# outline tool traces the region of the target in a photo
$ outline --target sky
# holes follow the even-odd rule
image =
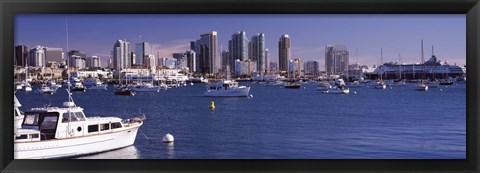
[[[424,56],[426,61],[431,56],[433,45],[435,55],[439,60],[454,64],[462,65],[466,64],[466,14],[438,14],[416,15],[404,14],[374,15],[362,14],[348,15],[326,14],[272,14],[268,15],[248,14],[158,14],[151,15],[129,14],[97,14],[93,15],[83,14],[25,14],[15,16],[15,45],[22,44],[32,47],[37,45],[63,48],[65,53],[67,49],[67,25],[68,27],[68,45],[70,50],[78,50],[86,52],[88,56],[101,56],[103,66],[106,66],[115,42],[120,39],[130,41],[133,49],[134,42],[145,41],[153,45],[155,52],[159,51],[160,57],[172,57],[172,53],[184,52],[189,49],[190,41],[199,39],[201,34],[211,31],[217,31],[219,47],[224,50],[228,50],[228,42],[234,32],[245,31],[249,39],[257,33],[264,33],[266,46],[270,51],[270,62],[278,62],[278,42],[281,35],[288,34],[291,39],[291,58],[299,58],[305,61],[320,61],[320,70],[324,70],[325,45],[330,44],[341,44],[346,46],[350,54],[350,64],[357,63],[371,65],[379,65],[381,57],[380,49],[383,49],[383,62],[399,61],[401,57],[403,63],[417,63],[421,61],[421,39],[424,43]]]

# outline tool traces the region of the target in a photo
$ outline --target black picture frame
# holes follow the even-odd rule
[[[318,0],[314,1],[302,0],[263,0],[259,1],[249,0],[245,1],[227,0],[157,0],[151,1],[141,0],[3,0],[0,3],[1,23],[0,50],[1,54],[0,73],[0,80],[2,84],[0,88],[0,109],[2,114],[0,118],[0,158],[0,171],[5,172],[173,172],[319,172],[369,172],[373,171],[382,172],[479,172],[479,166],[479,108],[479,84],[480,32],[480,4],[478,0]],[[185,159],[175,160],[78,160],[72,159],[50,160],[13,160],[13,116],[10,116],[13,111],[13,66],[14,34],[14,17],[18,14],[199,14],[208,14],[346,14],[466,14],[467,68],[467,75],[469,79],[467,83],[467,159],[463,160],[328,160],[309,160],[305,159],[295,160],[192,160]]]

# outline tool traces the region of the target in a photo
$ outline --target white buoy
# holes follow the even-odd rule
[[[250,97],[253,98],[253,94],[250,94]]]
[[[165,143],[169,143],[174,142],[174,138],[171,134],[167,133],[163,138],[163,142]]]
[[[441,88],[440,91],[443,91]]]
[[[354,94],[357,94],[356,90],[355,92],[354,90]]]

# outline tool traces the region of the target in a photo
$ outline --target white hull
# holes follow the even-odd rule
[[[348,89],[344,90],[338,89],[334,89],[332,90],[327,91],[324,93],[333,94],[349,94],[349,90]]]
[[[375,88],[378,89],[386,89],[386,85],[375,85]]]
[[[24,87],[21,85],[17,85],[16,88],[16,90],[20,90]]]
[[[25,86],[24,90],[27,91],[32,91],[32,87],[29,86]]]
[[[208,90],[204,92],[204,96],[215,97],[248,97],[249,95],[249,93],[250,87],[243,87],[241,88],[230,88],[226,90],[225,89],[217,90]]]
[[[428,91],[428,87],[429,88],[427,85],[421,84],[422,85],[417,85],[416,88],[417,91]]]
[[[84,136],[75,138],[52,140],[33,142],[18,142],[14,144],[14,159],[40,159],[55,158],[70,157],[95,153],[107,151],[133,145],[138,131],[139,125],[131,128],[126,128],[125,130],[114,132],[88,136]]]

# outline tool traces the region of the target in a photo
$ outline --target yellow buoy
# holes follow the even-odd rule
[[[211,101],[210,107],[211,109],[215,109],[214,101]]]

